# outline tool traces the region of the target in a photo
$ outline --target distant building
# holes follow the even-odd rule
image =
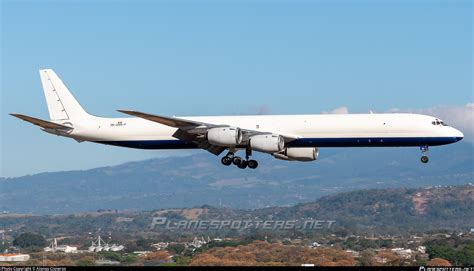
[[[146,256],[148,254],[152,253],[152,251],[133,251],[132,253],[137,255],[140,256]]]
[[[310,248],[321,247],[321,243],[320,245],[319,243],[315,241],[316,242],[312,242],[309,246]]]
[[[426,246],[418,246],[417,249],[417,251],[423,254],[427,253],[426,252]]]
[[[158,242],[160,243],[152,244],[151,246],[156,248],[158,250],[162,250],[168,247],[169,243],[167,242]]]
[[[398,248],[394,248],[390,250],[394,251],[393,252],[402,258],[406,259],[410,259],[413,251],[410,249]]]
[[[0,262],[21,262],[28,261],[30,258],[31,257],[27,254],[0,254]]]
[[[55,237],[49,246],[44,248],[44,251],[47,252],[57,252],[72,253],[76,253],[78,252],[77,247],[66,245],[57,245],[57,241]]]
[[[360,257],[360,253],[357,251],[351,250],[349,249],[344,252],[346,252],[352,255],[352,256],[356,258]]]
[[[199,239],[196,237],[194,237],[193,241],[184,245],[187,247],[199,248],[207,243],[203,236],[201,239]],[[208,240],[209,241],[210,241],[209,237]]]
[[[118,265],[121,263],[117,261],[114,261],[106,259],[98,259],[100,260],[96,260],[95,263],[97,265]]]
[[[90,247],[88,249],[89,252],[111,251],[115,251],[114,252],[123,250],[125,248],[123,245],[119,245],[113,244],[111,245],[106,243],[99,235],[96,241],[92,241],[92,243]]]

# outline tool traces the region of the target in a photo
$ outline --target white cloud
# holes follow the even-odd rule
[[[429,115],[436,117],[444,121],[453,127],[460,130],[465,136],[464,140],[474,145],[474,103],[469,103],[463,106],[437,106],[429,108],[421,109],[404,109],[394,108],[387,111],[387,112],[394,113],[398,112],[413,113]],[[321,113],[325,114],[345,114],[349,113],[348,107],[343,106],[334,109],[330,111],[325,111]]]
[[[347,114],[349,113],[348,108],[343,106],[344,107],[339,107],[332,110],[328,112],[326,111],[321,112],[324,114]]]
[[[270,115],[271,113],[271,112],[270,108],[266,105],[261,105],[257,106],[253,106],[248,108],[248,114],[257,115]]]
[[[389,112],[406,112],[424,114],[433,116],[441,119],[447,123],[451,126],[463,132],[465,137],[464,140],[474,144],[474,103],[469,103],[463,106],[438,106],[430,108],[422,109],[399,109],[397,108],[389,110]]]

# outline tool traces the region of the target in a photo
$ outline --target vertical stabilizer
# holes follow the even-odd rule
[[[44,92],[47,104],[50,117],[51,120],[72,120],[84,118],[88,116],[87,112],[84,110],[74,97],[61,80],[52,69],[44,69],[39,71]]]

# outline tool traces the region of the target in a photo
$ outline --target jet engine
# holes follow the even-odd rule
[[[282,136],[269,134],[266,134],[262,135],[256,135],[251,137],[250,140],[250,147],[254,150],[262,152],[270,153],[279,152],[283,150],[284,148],[284,140]]]
[[[242,141],[242,132],[240,128],[232,127],[220,127],[216,128],[212,128],[208,130],[207,135],[208,142],[213,145],[227,147],[239,145]]]
[[[271,154],[276,158],[281,160],[296,161],[312,161],[316,160],[319,154],[319,149],[317,148],[285,148],[282,152],[278,152]]]

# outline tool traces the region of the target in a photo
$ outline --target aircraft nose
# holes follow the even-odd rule
[[[464,134],[460,131],[454,128],[453,127],[454,132],[454,136],[456,139],[456,141],[459,141],[463,139],[464,138]]]

